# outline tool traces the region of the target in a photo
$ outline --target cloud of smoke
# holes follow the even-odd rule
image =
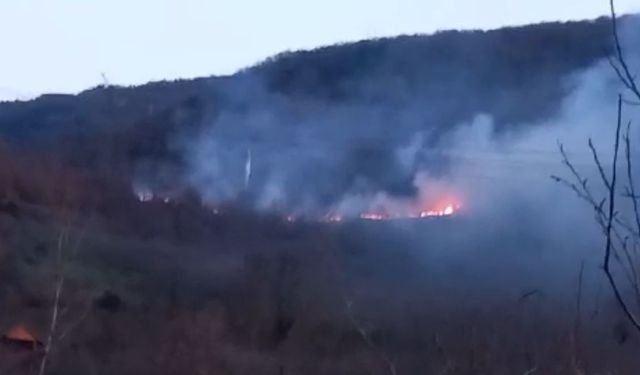
[[[290,94],[272,90],[264,76],[252,70],[245,71],[215,88],[219,106],[216,116],[197,136],[180,143],[187,165],[187,181],[209,205],[234,202],[257,209],[316,219],[334,215],[357,218],[364,213],[381,213],[402,216],[420,216],[420,212],[440,209],[449,204],[462,206],[455,226],[446,231],[406,231],[402,224],[392,225],[407,236],[402,243],[409,247],[429,247],[427,253],[456,262],[480,265],[491,264],[499,270],[489,268],[496,284],[527,274],[532,283],[565,285],[572,282],[578,264],[584,259],[592,271],[598,268],[601,252],[601,234],[594,222],[592,210],[564,186],[552,181],[551,175],[567,176],[568,170],[562,165],[558,145],[563,144],[572,162],[591,183],[596,194],[603,194],[587,143],[589,137],[593,140],[606,166],[612,157],[617,95],[623,88],[606,60],[591,66],[562,77],[558,84],[566,94],[561,98],[556,113],[531,122],[501,123],[492,111],[481,111],[461,121],[450,122],[456,112],[456,103],[481,101],[478,97],[446,98],[446,86],[437,101],[420,90],[429,91],[433,88],[419,86],[397,77],[341,82],[337,92],[322,93],[330,98]],[[522,108],[542,100],[533,89],[530,96],[518,102],[504,99],[504,105],[516,105]],[[628,49],[630,66],[640,66],[636,50]],[[625,119],[638,118],[638,108],[626,107]],[[247,183],[246,166],[249,149],[251,153],[251,177]],[[465,84],[464,80],[452,76],[452,87]],[[625,33],[626,46],[634,46],[631,33]],[[500,97],[510,97],[511,91],[505,88]],[[471,89],[469,95],[481,95]]]

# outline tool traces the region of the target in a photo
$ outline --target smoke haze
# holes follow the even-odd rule
[[[214,207],[231,202],[262,211],[319,221],[332,215],[352,220],[368,212],[383,212],[392,217],[414,216],[423,210],[442,210],[447,204],[460,208],[449,221],[417,230],[414,225],[402,222],[386,224],[378,243],[394,237],[403,247],[419,251],[430,265],[439,264],[430,275],[442,274],[443,281],[451,268],[465,269],[490,290],[520,290],[530,285],[572,294],[579,265],[583,260],[587,266],[586,278],[594,282],[599,279],[602,239],[590,208],[565,187],[551,180],[550,175],[567,176],[569,171],[562,165],[558,145],[562,142],[572,162],[591,181],[594,191],[602,193],[587,142],[592,137],[604,162],[611,160],[617,96],[623,87],[605,60],[563,77],[561,84],[566,93],[554,115],[530,122],[499,124],[491,113],[477,113],[468,119],[445,127],[437,121],[439,108],[401,79],[382,82],[371,80],[341,83],[339,98],[293,96],[271,90],[267,79],[256,71],[245,71],[230,84],[218,86],[214,94],[222,108],[197,134],[179,135],[173,145],[183,154],[187,164],[180,185],[196,189],[205,204]],[[454,109],[457,101],[470,101],[474,98],[451,98],[448,104]],[[637,118],[638,110],[626,109],[625,119]],[[460,276],[457,281],[461,288],[473,281]],[[633,66],[638,66],[635,51],[628,50]],[[636,46],[630,39],[636,35],[626,32],[627,46]],[[370,231],[361,240],[372,244]],[[511,289],[512,280],[520,280]],[[531,103],[541,100],[531,96]],[[247,163],[252,164],[249,177]]]

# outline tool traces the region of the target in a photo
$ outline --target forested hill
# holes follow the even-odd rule
[[[325,47],[309,51],[286,52],[230,76],[152,83],[135,87],[97,87],[75,95],[44,95],[29,102],[7,102],[0,104],[0,133],[7,142],[23,146],[66,145],[78,152],[109,148],[122,152],[122,159],[135,158],[138,154],[166,152],[168,136],[184,128],[214,125],[222,113],[248,114],[272,105],[287,109],[287,117],[308,119],[328,108],[339,106],[370,106],[381,116],[409,109],[418,117],[409,123],[394,121],[394,130],[403,133],[403,127],[426,127],[445,129],[481,113],[492,115],[498,127],[524,122],[529,123],[546,118],[557,110],[561,98],[572,89],[565,78],[599,61],[611,51],[611,25],[607,18],[592,21],[549,23],[487,31],[446,31],[428,35],[403,36]],[[638,17],[625,17],[625,23],[638,23]],[[105,140],[118,143],[113,145],[105,144]]]

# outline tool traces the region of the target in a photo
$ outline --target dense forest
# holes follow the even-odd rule
[[[222,112],[246,113],[259,109],[268,94],[286,102],[292,117],[296,111],[340,104],[368,104],[382,108],[420,106],[425,108],[416,124],[397,124],[402,126],[435,127],[443,131],[480,113],[491,114],[499,127],[544,120],[557,110],[562,97],[573,88],[565,78],[608,56],[611,51],[610,23],[606,18],[593,21],[550,23],[488,31],[445,31],[430,35],[403,36],[320,48],[315,50],[283,53],[228,77],[214,77],[171,82],[156,82],[137,87],[100,86],[75,95],[48,94],[31,101],[0,103],[0,131],[5,141],[20,146],[61,147],[75,155],[68,155],[77,162],[89,163],[94,167],[105,159],[85,158],[88,149],[101,144],[129,162],[146,152],[166,152],[167,137],[185,127],[213,126]],[[102,143],[106,139],[118,140],[117,144],[107,146]],[[395,132],[405,133],[413,130],[394,127]],[[638,22],[630,17],[628,22]]]

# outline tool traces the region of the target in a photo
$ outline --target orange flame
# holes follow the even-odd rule
[[[364,220],[374,220],[378,221],[382,220],[401,219],[416,219],[434,217],[445,217],[454,215],[458,213],[462,207],[455,198],[448,198],[441,203],[432,205],[422,204],[416,204],[402,205],[396,204],[392,201],[386,205],[379,209],[373,209],[363,213],[359,217]]]

